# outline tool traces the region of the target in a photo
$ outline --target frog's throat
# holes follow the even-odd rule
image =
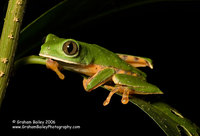
[[[71,64],[75,64],[80,65],[79,63],[66,60],[61,59],[53,56],[45,55],[47,54],[41,54],[41,53],[38,55],[46,58],[49,58],[54,60],[67,63]]]

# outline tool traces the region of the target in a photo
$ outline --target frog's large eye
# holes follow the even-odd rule
[[[63,50],[65,54],[70,56],[73,57],[78,55],[79,48],[77,43],[73,41],[70,40],[70,41],[65,42],[63,45]]]

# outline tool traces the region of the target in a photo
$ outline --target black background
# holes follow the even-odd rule
[[[105,17],[102,19],[96,20],[73,31],[66,32],[66,34],[56,32],[57,35],[66,38],[71,38],[90,43],[95,43],[115,52],[147,57],[151,58],[154,63],[154,69],[142,68],[148,75],[147,81],[156,85],[165,93],[161,98],[165,102],[175,108],[186,117],[198,125],[200,125],[199,96],[199,29],[200,2],[180,3],[174,2],[172,3],[158,3],[141,6]],[[66,77],[63,81],[59,80],[54,72],[47,70],[45,66],[35,65],[25,66],[18,70],[12,78],[9,85],[2,105],[0,118],[3,125],[3,130],[8,130],[15,133],[29,133],[29,135],[44,134],[43,131],[36,130],[32,131],[26,130],[19,130],[15,131],[11,129],[12,124],[12,120],[55,120],[57,124],[70,125],[81,125],[81,130],[62,131],[65,134],[106,134],[110,133],[117,134],[119,133],[135,135],[164,135],[161,129],[142,111],[137,107],[131,104],[122,105],[120,96],[114,95],[110,104],[106,108],[102,104],[108,94],[106,90],[99,88],[89,93],[85,92],[82,86],[82,77],[78,74],[67,71],[63,71]],[[41,2],[37,1],[29,1],[27,7],[22,28],[59,1],[52,1],[44,0]],[[61,135],[61,131],[48,130],[44,133],[49,132]],[[153,100],[154,96],[149,96]],[[1,8],[1,14],[4,8]]]

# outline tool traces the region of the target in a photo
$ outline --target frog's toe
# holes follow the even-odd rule
[[[119,90],[118,86],[117,88],[115,88],[111,91],[110,92],[108,96],[104,102],[103,105],[106,106],[110,103],[111,98],[113,95],[115,93],[119,91]]]
[[[123,104],[127,104],[129,101],[129,90],[128,89],[124,89],[121,101]]]
[[[108,98],[103,102],[103,106],[106,106],[110,103],[110,99]]]
[[[121,102],[124,104],[127,104],[129,102],[129,98],[122,98]]]

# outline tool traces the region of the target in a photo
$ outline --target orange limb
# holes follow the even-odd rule
[[[122,99],[121,100],[122,104],[127,104],[129,101],[129,94],[133,92],[133,91],[127,88],[128,87],[119,86],[115,87],[107,85],[104,85],[105,88],[109,90],[111,90],[111,91],[106,99],[103,104],[105,106],[107,106],[110,102],[111,98],[115,92],[116,94],[117,92],[122,93]]]
[[[88,80],[89,79],[85,78],[83,80],[83,86],[86,91],[87,86]]]
[[[87,88],[88,83],[91,81],[94,77],[91,77],[87,79],[87,78],[85,78],[83,79],[83,86],[85,90],[88,92],[90,92],[100,86],[103,85],[105,82],[107,82],[108,80],[103,81],[102,82],[93,87],[93,88],[89,90]],[[95,74],[94,76],[97,75]],[[110,80],[110,79],[109,79]]]
[[[110,102],[111,98],[113,95],[114,94],[119,91],[119,88],[114,88],[116,89],[111,90],[108,96],[105,101],[104,100],[103,106],[107,106]]]
[[[88,76],[92,76],[98,72],[99,71],[103,69],[103,67],[99,65],[92,64],[87,66],[82,67],[81,66],[79,70],[76,71],[78,72]]]
[[[122,54],[117,54],[120,58],[126,62],[134,67],[146,67],[147,66],[151,68],[152,69],[153,69],[153,65],[148,61],[145,59],[141,57],[134,56]]]
[[[50,59],[47,59],[46,63],[46,67],[54,71],[55,73],[56,71],[56,73],[61,80],[62,80],[66,77],[60,72],[59,68],[59,66],[58,62],[54,61]]]
[[[83,81],[83,85],[84,89],[88,92],[90,92],[100,86],[109,81],[111,78],[109,78],[103,81],[95,86],[91,89],[88,90],[87,87],[88,83],[92,80],[93,77],[89,78],[90,79],[84,78]]]
[[[91,77],[87,79],[85,78],[84,77],[83,83],[84,89],[89,92],[92,90],[93,90],[109,81],[110,80],[111,80],[113,75],[115,72],[115,70],[114,69],[106,68],[101,70],[100,70],[95,74]]]
[[[127,104],[129,101],[129,91],[126,87],[123,92],[122,98],[121,101],[123,104]]]

